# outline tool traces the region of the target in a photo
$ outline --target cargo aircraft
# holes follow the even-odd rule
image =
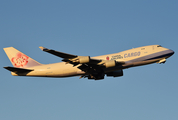
[[[38,62],[26,55],[16,49],[12,47],[10,47],[4,48],[4,50],[11,62],[13,66],[14,67],[3,67],[6,69],[10,71],[13,76],[25,76],[46,77],[55,77],[60,78],[62,77],[81,76],[80,78],[85,78],[97,80],[104,79],[105,75],[113,77],[118,77],[123,76],[123,69],[154,63],[165,63],[167,58],[173,55],[174,51],[171,50],[163,47],[159,45],[148,45],[150,46],[146,46],[135,48],[117,53],[99,56],[94,57],[86,56],[82,56],[74,55],[57,51],[43,47],[39,47],[41,50],[49,53],[61,58],[63,62],[56,63],[50,64],[42,64]]]

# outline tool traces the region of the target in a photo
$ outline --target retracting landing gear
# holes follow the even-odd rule
[[[100,80],[104,79],[105,73],[103,72],[98,72],[100,73],[95,72],[95,73],[87,75],[84,75],[79,78],[84,78],[88,77],[88,79]]]
[[[162,59],[156,63],[162,64],[160,63],[165,63],[166,61],[165,57],[164,59]]]
[[[100,73],[100,74],[93,75],[89,75],[88,78],[88,79],[92,79],[99,80],[104,79],[105,74],[104,73]]]

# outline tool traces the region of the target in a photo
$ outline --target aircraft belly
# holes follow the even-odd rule
[[[35,68],[31,68],[35,70],[28,73],[21,74],[17,74],[12,72],[12,75],[17,76],[29,76],[44,77],[64,77],[75,76],[79,74],[78,72],[81,71],[76,67],[74,67],[71,65],[60,64],[62,63],[58,64],[54,64],[43,66],[37,68],[33,67]]]
[[[64,68],[66,69],[59,69],[48,71],[45,72],[45,76],[50,77],[66,77],[73,76],[77,75],[77,70],[76,70],[72,68],[68,68],[70,69]]]
[[[77,71],[69,69],[62,69],[64,70],[55,71],[54,75],[52,76],[60,77],[64,77],[73,76],[77,75]]]

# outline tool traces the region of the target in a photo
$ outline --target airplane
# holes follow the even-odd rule
[[[64,77],[81,76],[80,78],[86,78],[90,79],[99,80],[104,79],[105,75],[109,76],[110,77],[119,77],[123,76],[123,69],[150,64],[155,63],[165,63],[167,58],[168,58],[174,54],[174,51],[163,47],[160,45],[148,45],[150,46],[145,46],[131,49],[117,53],[99,56],[94,57],[86,56],[82,56],[74,55],[57,51],[40,46],[39,48],[43,51],[54,55],[58,57],[63,58],[62,60],[63,62],[56,63],[50,64],[42,64],[36,61],[18,50],[12,47],[3,48],[5,52],[10,60],[13,66],[14,67],[3,67],[6,69],[10,71],[13,76],[25,76],[46,77],[55,77],[60,78]]]

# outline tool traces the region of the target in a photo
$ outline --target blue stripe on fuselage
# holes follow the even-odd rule
[[[167,50],[163,51],[155,53],[142,57],[131,60],[126,62],[126,63],[135,62],[144,61],[156,59],[168,57],[174,54],[174,51],[170,50]]]

